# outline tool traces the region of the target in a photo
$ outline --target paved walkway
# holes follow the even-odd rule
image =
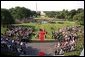
[[[31,43],[27,43],[26,46],[27,47],[26,51],[26,55],[24,56],[38,56],[39,51],[40,52],[44,52],[46,55],[47,56],[65,56],[63,55],[54,55],[54,51],[53,50],[55,42],[33,42]],[[80,56],[84,56],[84,49],[83,49],[80,55]],[[22,56],[24,55],[19,55]]]
[[[26,46],[27,47],[26,51],[26,55],[36,55],[40,52],[43,52],[47,55],[52,55],[50,56],[54,55],[53,50],[53,49],[55,42],[42,42],[38,43],[40,42],[36,43],[32,42],[34,43],[27,43]]]

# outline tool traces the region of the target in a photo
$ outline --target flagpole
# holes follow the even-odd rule
[[[36,13],[37,11],[37,1],[36,3]]]

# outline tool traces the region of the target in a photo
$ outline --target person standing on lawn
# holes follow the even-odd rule
[[[40,29],[39,33],[39,37],[40,41],[44,41],[46,35],[46,31],[44,29]]]

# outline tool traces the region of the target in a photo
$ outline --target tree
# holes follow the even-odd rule
[[[14,18],[15,19],[20,19],[20,20],[24,18],[32,17],[33,15],[33,14],[30,9],[29,9],[22,7],[17,7],[9,9],[10,12]]]
[[[36,17],[40,17],[40,11],[39,11],[37,12],[36,13]]]
[[[46,15],[47,16],[51,18],[55,18],[56,16],[56,11],[44,11]]]
[[[80,8],[78,8],[77,10],[77,14],[78,13],[84,12],[84,9]]]
[[[78,14],[73,17],[74,21],[76,21],[78,24],[83,25],[84,25],[84,12],[82,12]]]
[[[71,21],[73,21],[73,16],[77,14],[75,13],[77,13],[75,9],[71,10],[68,14],[68,19]]]
[[[63,11],[61,11],[57,12],[57,13],[56,17],[60,19],[65,19],[66,17],[66,10],[64,8]]]
[[[15,22],[15,21],[10,13],[7,9],[1,9],[1,24],[4,25],[14,24]]]
[[[34,17],[38,16],[37,15],[36,11],[30,11],[32,12],[32,16]]]
[[[81,8],[77,9],[76,13],[77,11],[76,15],[73,16],[73,20],[77,22],[78,24],[83,25],[84,25],[84,9]]]

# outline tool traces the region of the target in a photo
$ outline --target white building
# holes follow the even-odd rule
[[[45,17],[45,14],[42,10],[40,14],[42,16],[40,17]]]

